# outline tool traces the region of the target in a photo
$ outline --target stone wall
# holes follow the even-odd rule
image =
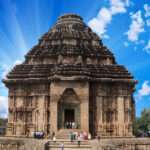
[[[4,139],[0,138],[0,150],[25,150],[25,146],[23,141],[17,140],[14,139],[14,140],[7,139],[3,138]]]
[[[14,135],[19,136],[32,136],[33,131],[44,131],[47,133],[49,123],[48,116],[48,111],[49,99],[49,85],[40,83],[41,84],[28,84],[21,86],[23,85],[17,84],[10,87],[9,88],[9,114],[7,131],[7,135],[10,136]]]
[[[0,137],[0,150],[47,150],[46,148],[46,144],[48,141],[49,140],[44,140],[29,138],[20,138],[4,137]]]
[[[76,120],[82,130],[89,132],[89,125],[90,127],[90,132],[94,135],[98,134],[102,136],[122,136],[120,137],[128,136],[132,136],[132,123],[134,119],[134,101],[132,95],[133,91],[132,86],[126,83],[116,83],[106,82],[90,83],[87,81],[74,81],[67,80],[63,81],[54,81],[50,83],[46,83],[21,85],[16,85],[9,87],[9,115],[7,133],[8,136],[14,135],[19,136],[32,136],[33,131],[44,131],[47,136],[53,131],[57,133],[59,125],[58,120],[60,120],[58,116],[60,116],[58,112],[60,102],[64,102],[68,104],[77,103],[78,107],[76,112],[80,112],[75,115],[79,117]],[[70,97],[69,94],[64,92],[70,88],[73,92]]]
[[[99,150],[149,150],[150,148],[150,139],[148,138],[112,138],[114,139],[105,138],[107,139],[103,139],[97,142],[97,146],[99,147]]]
[[[133,92],[132,86],[128,85],[130,84],[120,83],[100,83],[96,84],[94,89],[96,89],[96,98],[95,96],[97,109],[96,115],[97,117],[97,133],[101,135],[102,136],[122,136],[120,137],[128,136],[132,136],[132,125],[134,118],[134,101],[132,96]]]

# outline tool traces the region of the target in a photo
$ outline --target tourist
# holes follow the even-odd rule
[[[88,135],[87,132],[83,132],[83,139],[86,140],[88,139]]]
[[[72,122],[72,129],[74,129],[75,123],[76,122]]]
[[[80,134],[80,140],[83,140],[84,138],[84,136],[82,132]]]
[[[31,130],[27,129],[27,137],[29,137],[30,133],[30,131]]]
[[[76,134],[77,133],[73,132],[73,141],[77,140],[76,139]]]
[[[71,142],[75,141],[74,140],[74,134],[75,133],[71,132]]]
[[[57,143],[56,142],[56,136],[54,134],[53,138],[53,142]]]
[[[76,123],[74,122],[72,122],[72,128],[75,129],[76,127]]]
[[[73,128],[72,127],[72,122],[69,122],[69,129]]]
[[[72,143],[73,140],[73,133],[71,131],[69,134],[69,138]]]
[[[74,132],[75,136],[75,140],[77,140],[78,134],[78,132]]]
[[[64,143],[61,143],[60,148],[62,149],[60,150],[64,150]]]
[[[80,133],[77,138],[78,146],[80,147],[81,142]]]
[[[69,126],[69,122],[68,121],[65,123],[65,126],[68,130]]]
[[[99,142],[101,138],[99,134],[97,137],[97,138]]]
[[[90,139],[92,138],[90,133],[88,133],[88,140],[92,140]]]
[[[54,138],[55,134],[55,132],[52,132],[52,140]]]

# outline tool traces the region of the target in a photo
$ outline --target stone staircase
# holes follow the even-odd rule
[[[72,142],[68,140],[63,140],[65,139],[61,140],[57,140],[56,142],[52,141],[49,141],[47,145],[47,149],[50,150],[60,150],[60,146],[63,142],[64,146],[64,149],[67,150],[91,150],[91,148],[92,148],[90,143],[89,142],[89,141],[84,140],[83,142],[82,140],[79,146],[77,141]]]
[[[81,145],[78,145],[78,141],[74,140],[76,141],[71,142],[69,138],[70,132],[78,132],[78,133],[82,132],[81,130],[77,129],[61,129],[56,135],[56,140],[57,138],[56,142],[52,141],[52,140],[47,143],[47,150],[60,150],[60,147],[63,142],[64,146],[64,149],[67,150],[91,150],[91,145],[89,141],[87,140],[82,140],[80,144]]]
[[[79,133],[83,131],[79,129],[62,129],[60,130],[59,131],[56,135],[56,139],[69,139],[69,136],[70,132],[78,132]]]

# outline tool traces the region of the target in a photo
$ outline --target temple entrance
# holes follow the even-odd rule
[[[58,129],[76,129],[80,128],[80,105],[78,104],[73,104],[59,103],[58,118]]]
[[[74,89],[67,89],[62,96],[59,102],[58,103],[58,129],[75,129],[80,128],[80,101],[79,101],[77,96],[73,90]]]

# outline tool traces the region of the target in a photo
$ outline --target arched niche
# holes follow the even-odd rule
[[[71,129],[80,128],[80,100],[73,88],[68,88],[66,89],[65,89],[58,102],[58,129]]]

